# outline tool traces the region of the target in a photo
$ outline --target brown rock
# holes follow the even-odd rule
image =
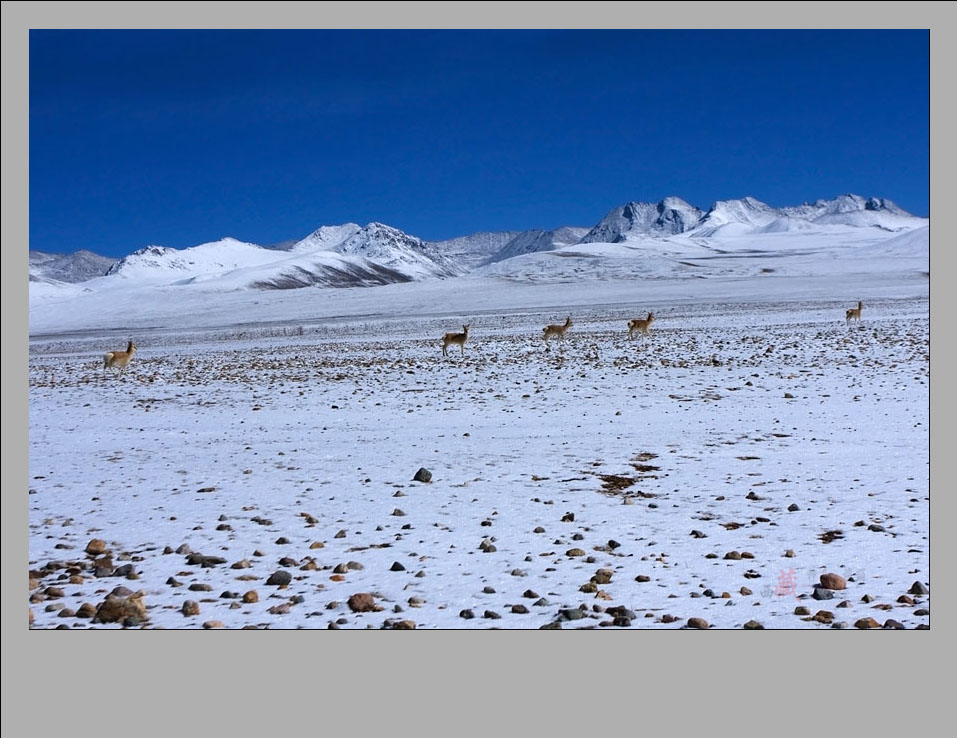
[[[609,569],[599,569],[591,579],[592,582],[601,585],[610,583],[613,575],[613,571]]]
[[[703,618],[695,617],[691,617],[687,622],[687,627],[694,629],[709,629],[709,624]]]
[[[752,594],[752,592],[749,588],[745,587],[741,587],[739,591],[742,596],[748,596]]]
[[[876,629],[881,628],[880,624],[871,617],[859,619],[855,624],[855,628],[862,629]]]
[[[578,557],[586,555],[585,551],[579,548],[572,548],[566,551],[566,556],[571,557]]]
[[[103,539],[94,538],[86,545],[85,552],[93,556],[99,556],[107,551],[107,544]]]
[[[319,541],[314,541],[316,542],[311,543],[309,547],[311,549],[319,549],[324,548],[325,544],[324,543]]]
[[[245,603],[257,603],[259,600],[258,593],[254,590],[250,590],[243,595],[242,600]]]
[[[78,609],[76,613],[76,617],[86,619],[95,617],[96,613],[96,607],[90,603],[83,603]]]
[[[764,629],[763,625],[757,621],[753,620],[749,620],[743,627],[743,629]]]
[[[224,624],[220,621],[216,620],[213,620],[204,622],[202,627],[205,629],[216,629],[225,628]]]
[[[185,600],[181,609],[182,615],[189,617],[198,615],[200,612],[199,604],[195,601],[191,600]]]
[[[367,612],[380,610],[381,608],[376,606],[373,596],[368,593],[358,593],[350,596],[347,603],[350,609],[354,612]]]
[[[820,610],[813,616],[812,620],[822,623],[826,624],[830,624],[834,618],[834,614],[829,611]]]
[[[94,620],[105,623],[123,621],[130,617],[142,620],[147,620],[146,608],[142,601],[142,592],[138,592],[128,597],[120,597],[110,594],[97,608]]]
[[[794,609],[794,614],[800,616],[809,616],[810,612],[809,608],[805,606],[799,606]]]
[[[826,589],[835,590],[841,590],[846,589],[846,580],[841,576],[834,573],[821,574],[820,579],[821,587]]]

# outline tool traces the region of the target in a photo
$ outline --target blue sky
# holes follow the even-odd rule
[[[770,31],[402,31],[398,30],[182,31],[31,30],[30,35],[30,248],[64,253],[83,248],[116,258],[151,243],[182,248],[228,236],[264,245],[303,237],[320,225],[380,221],[432,241],[480,231],[592,226],[613,208],[632,200],[653,201],[675,194],[706,210],[715,200],[752,196],[777,207],[847,193],[888,198],[915,214],[929,216],[929,34],[926,30]]]

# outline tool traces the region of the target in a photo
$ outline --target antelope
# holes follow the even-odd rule
[[[629,339],[633,339],[636,331],[641,332],[644,336],[648,336],[651,325],[655,320],[655,315],[650,311],[645,319],[633,319],[628,322],[628,329]]]
[[[445,334],[442,340],[442,349],[443,355],[447,356],[447,347],[450,345],[459,345],[463,356],[464,356],[464,346],[467,340],[468,336],[469,325],[463,325],[463,333],[458,333],[450,332]]]
[[[550,336],[555,336],[559,338],[564,339],[566,331],[573,325],[571,317],[569,316],[563,325],[554,324],[545,326],[543,330],[543,340],[547,340]]]
[[[851,320],[855,320],[860,321],[861,317],[862,306],[862,302],[860,300],[856,308],[851,308],[846,310],[846,323],[849,324]]]
[[[126,351],[112,351],[104,353],[104,362],[103,369],[109,368],[120,369],[126,369],[136,351],[136,347],[130,338]]]

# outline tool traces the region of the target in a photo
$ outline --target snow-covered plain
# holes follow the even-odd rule
[[[912,628],[929,622],[929,594],[899,602],[916,581],[929,586],[929,323],[927,229],[892,234],[849,228],[847,237],[791,232],[725,236],[720,242],[685,237],[576,245],[507,259],[458,278],[350,289],[215,290],[201,281],[171,286],[145,283],[139,291],[31,284],[29,422],[29,549],[34,627],[120,627],[70,615],[86,603],[97,607],[118,585],[142,593],[147,627],[379,628],[410,620],[417,628],[682,627],[695,616],[715,627],[825,628],[870,617]],[[102,352],[122,348],[131,336],[139,350],[126,373],[102,371]],[[810,597],[822,573],[839,573],[848,585],[823,602]],[[627,320],[652,311],[658,316],[648,338],[627,339]],[[439,337],[470,323],[464,357],[455,346],[443,357]],[[113,555],[98,573],[84,548],[101,538]],[[543,325],[574,318],[565,341],[542,341]],[[371,593],[378,611],[354,612],[346,602],[356,593]],[[845,309],[864,301],[861,323],[845,324]],[[814,620],[793,613],[798,606],[831,613]],[[292,576],[287,586],[266,583],[280,569]],[[412,481],[420,466],[432,471],[431,483]],[[186,600],[197,602],[199,614],[183,615]],[[110,574],[130,564],[131,578]]]

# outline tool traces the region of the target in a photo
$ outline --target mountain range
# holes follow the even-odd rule
[[[65,255],[30,251],[30,282],[47,284],[84,283],[94,280],[98,287],[138,284],[168,285],[200,283],[215,289],[289,289],[315,285],[331,287],[366,286],[460,276],[473,272],[501,269],[502,262],[532,254],[561,250],[584,244],[660,243],[667,246],[676,240],[700,246],[719,237],[724,244],[729,239],[779,233],[832,233],[838,238],[849,230],[877,229],[890,235],[928,226],[928,219],[912,215],[888,200],[848,194],[791,207],[774,208],[752,197],[715,202],[706,212],[677,197],[667,197],[657,203],[631,202],[614,209],[592,227],[565,226],[550,230],[483,232],[442,241],[425,241],[383,223],[324,225],[302,239],[266,247],[229,238],[184,249],[150,245],[116,261],[84,250]]]

